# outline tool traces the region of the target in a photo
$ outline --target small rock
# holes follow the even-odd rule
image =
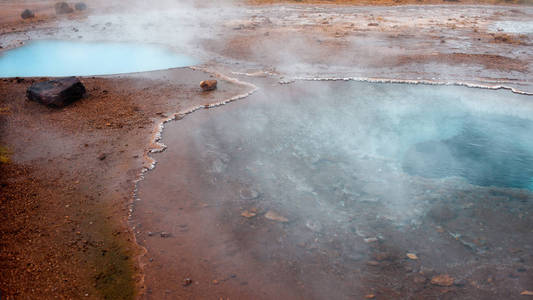
[[[65,2],[59,2],[55,4],[55,8],[56,14],[68,14],[73,12],[74,10]]]
[[[372,266],[378,266],[380,263],[377,261],[372,261],[374,260],[366,262],[367,265]]]
[[[242,212],[241,215],[242,216],[246,218],[252,218],[256,216],[257,214],[255,212],[251,212],[251,211],[246,210]]]
[[[378,241],[378,238],[374,237],[369,237],[371,238],[365,238],[364,241],[366,243],[373,243]]]
[[[431,284],[440,286],[445,287],[447,287],[452,286],[454,282],[454,278],[446,274],[442,275],[439,275],[432,277],[431,282]]]
[[[375,297],[375,295],[373,294],[368,294],[363,298],[368,299],[374,299]]]
[[[265,218],[275,221],[284,223],[288,222],[288,220],[287,218],[280,215],[277,212],[270,210],[265,214]]]
[[[87,9],[87,5],[85,3],[81,2],[75,4],[75,9],[79,11],[82,11]]]
[[[368,26],[379,26],[379,24],[377,23],[369,23]]]
[[[183,286],[188,286],[192,284],[192,279],[188,278],[185,278],[183,282]]]
[[[167,238],[171,236],[170,233],[166,232],[161,232],[160,235],[162,238]]]
[[[30,9],[25,9],[21,14],[21,18],[24,19],[34,18],[35,16],[33,12],[34,11],[28,10]]]
[[[84,86],[76,77],[69,77],[65,78],[62,78],[36,83],[30,86],[27,91],[27,96],[29,100],[35,101],[49,106],[58,107],[63,107],[73,102],[82,98],[86,91]]]
[[[100,159],[101,161],[106,159],[107,155],[104,153],[103,153],[99,155],[98,157],[99,161]]]
[[[418,256],[416,254],[412,253],[407,253],[406,255],[409,259],[413,260],[417,260],[418,258]]]
[[[153,232],[148,232],[148,234],[147,232],[148,236],[153,236]]]
[[[521,292],[520,295],[531,296],[533,296],[533,291],[525,290]]]
[[[217,87],[217,80],[205,80],[200,82],[200,87],[201,87],[203,91],[211,91],[216,89]]]

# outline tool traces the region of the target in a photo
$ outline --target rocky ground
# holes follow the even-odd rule
[[[5,79],[0,81],[0,149],[1,166],[1,260],[0,291],[8,297],[78,298],[86,295],[91,298],[130,298],[144,287],[142,273],[136,260],[142,253],[127,222],[134,182],[142,169],[149,163],[145,157],[158,122],[177,112],[208,103],[214,103],[249,91],[250,87],[222,80],[217,91],[207,94],[200,92],[199,81],[209,78],[210,74],[185,68],[144,74],[82,78],[89,92],[83,100],[63,109],[49,109],[25,100],[25,92],[30,83],[44,79]],[[276,84],[303,78],[364,78],[421,80],[440,82],[462,82],[492,86],[505,85],[521,91],[532,92],[531,66],[533,35],[532,25],[533,9],[528,6],[474,6],[462,5],[385,7],[281,4],[254,6],[239,4],[212,9],[206,6],[132,5],[127,8],[104,1],[89,1],[89,10],[56,17],[50,1],[0,2],[0,50],[4,51],[35,39],[56,39],[134,41],[163,44],[200,59],[207,70],[243,79],[267,76]],[[20,20],[20,14],[24,8],[34,9],[36,15],[34,19]],[[166,274],[155,272],[151,281]]]

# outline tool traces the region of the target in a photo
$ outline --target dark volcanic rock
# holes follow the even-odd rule
[[[27,93],[28,99],[34,101],[47,105],[57,107],[62,107],[71,103],[81,98],[86,91],[84,86],[76,77],[67,77],[38,83],[34,84],[28,88]]]
[[[87,5],[85,3],[81,2],[75,4],[75,9],[79,11],[82,11],[87,9]]]
[[[56,14],[65,14],[72,13],[74,10],[65,2],[59,2],[55,4],[55,8]]]
[[[32,18],[35,17],[34,13],[32,13],[34,12],[28,9],[25,9],[21,14],[21,18],[24,19]]]
[[[205,80],[200,83],[200,87],[201,87],[203,91],[208,91],[215,90],[217,87],[217,80]]]

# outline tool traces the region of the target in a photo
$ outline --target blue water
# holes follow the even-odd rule
[[[173,52],[163,47],[151,45],[128,43],[100,42],[91,43],[83,42],[42,40],[31,42],[19,48],[0,53],[0,77],[40,77],[81,76],[115,74],[148,71],[188,66],[197,63],[193,58]]]
[[[302,190],[334,186],[341,182],[351,190],[358,190],[357,183],[373,177],[381,179],[387,170],[433,179],[459,177],[474,185],[526,189],[533,190],[533,98],[508,92],[447,86],[438,86],[333,82],[316,84],[297,82],[290,85],[291,90],[271,86],[240,109],[229,109],[225,113],[213,114],[205,124],[197,124],[202,147],[221,144],[219,152],[225,152],[234,148],[251,149],[249,158],[241,153],[227,152],[236,161],[244,161],[242,165],[255,167],[258,173],[280,178],[299,178],[294,184]],[[349,177],[355,174],[360,179],[353,181]],[[249,176],[240,174],[236,177],[246,178]]]

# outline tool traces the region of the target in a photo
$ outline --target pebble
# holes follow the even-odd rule
[[[183,286],[188,286],[192,284],[192,279],[188,278],[185,278],[183,282]]]
[[[162,238],[166,238],[170,237],[170,233],[166,232],[161,232],[160,235]]]
[[[374,237],[370,237],[372,238],[365,238],[364,241],[366,243],[370,243],[377,242],[378,240],[378,238]]]
[[[444,275],[437,275],[431,278],[431,284],[439,286],[447,287],[452,286],[454,282],[454,278],[446,274],[442,274]]]
[[[252,218],[256,216],[257,215],[256,213],[251,211],[246,210],[242,212],[241,215],[242,216],[246,218]]]
[[[265,218],[275,221],[284,223],[289,221],[287,218],[280,215],[277,212],[270,210],[265,214]]]
[[[418,256],[416,254],[412,253],[407,253],[406,255],[409,259],[414,260],[418,260]]]

